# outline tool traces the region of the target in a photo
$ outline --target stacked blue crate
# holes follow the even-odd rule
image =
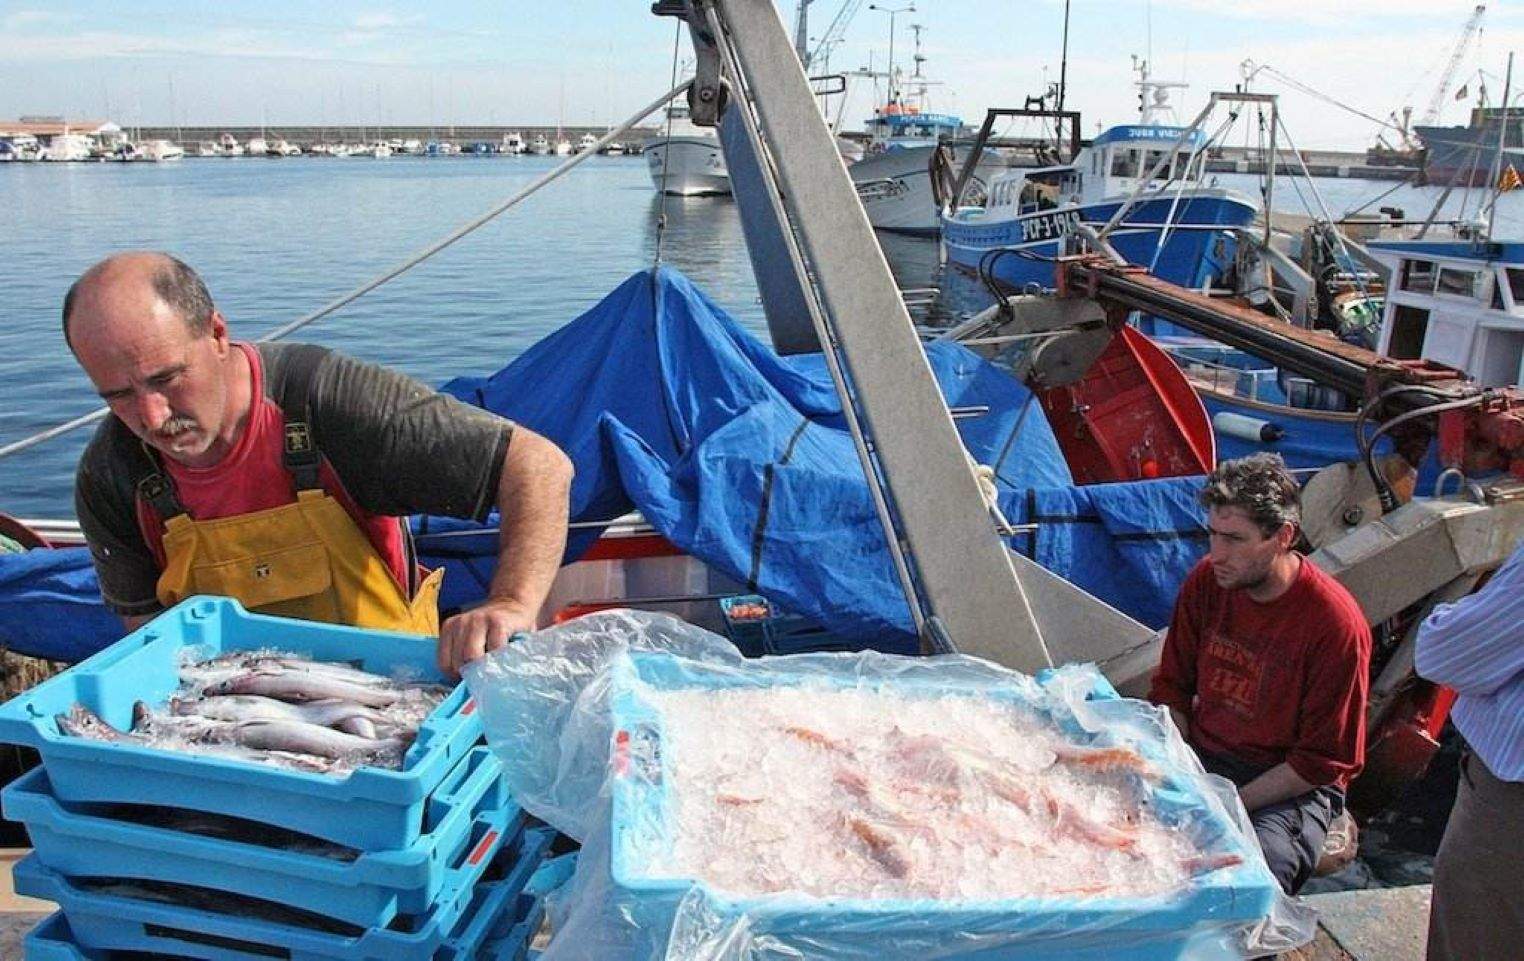
[[[277,956],[297,961],[518,961],[528,954],[528,937],[513,938],[541,915],[539,900],[524,888],[545,857],[554,833],[532,825],[502,785],[500,762],[481,743],[483,729],[464,688],[456,688],[424,722],[399,771],[364,768],[333,776],[62,735],[55,719],[78,703],[125,729],[135,702],[161,703],[175,691],[188,647],[198,659],[238,650],[278,648],[325,660],[358,662],[369,671],[438,680],[432,642],[415,637],[251,615],[233,601],[195,597],[101,653],[0,707],[0,740],[37,748],[44,765],[4,791],[5,815],[28,825],[35,852],[13,871],[17,891],[57,903],[62,908],[27,940],[27,959],[98,959],[117,951],[151,952],[207,961],[251,961]],[[119,805],[182,809],[256,823],[255,840],[230,840],[128,820]],[[318,846],[265,843],[288,831],[319,839]],[[259,836],[258,824],[276,829]]]

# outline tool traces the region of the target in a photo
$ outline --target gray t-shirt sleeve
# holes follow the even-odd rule
[[[113,435],[117,426],[108,419],[82,456],[76,471],[75,508],[98,577],[101,594],[107,607],[121,616],[152,614],[163,609],[156,596],[159,569],[138,527],[131,482],[120,456],[112,457],[109,449],[122,446]]]
[[[309,388],[308,403],[315,441],[358,505],[375,514],[398,515],[424,513],[484,521],[494,506],[504,458],[514,425],[502,417],[440,393],[403,374],[332,352],[316,368]]]

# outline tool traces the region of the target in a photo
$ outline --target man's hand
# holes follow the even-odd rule
[[[450,679],[458,678],[463,666],[489,652],[504,647],[515,633],[534,630],[536,612],[526,610],[516,602],[488,600],[477,607],[451,617],[441,625],[437,651],[438,667]]]

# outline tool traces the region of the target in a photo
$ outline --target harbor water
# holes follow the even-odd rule
[[[0,331],[0,445],[99,407],[98,399],[61,339],[59,309],[66,288],[85,267],[113,251],[156,247],[174,252],[199,269],[236,336],[252,339],[302,316],[394,265],[517,191],[557,164],[553,157],[191,159],[169,164],[0,164],[0,209],[8,212],[0,236],[0,297],[7,319]],[[686,273],[746,326],[765,338],[765,327],[735,205],[729,198],[666,198],[655,195],[640,157],[598,157],[420,266],[297,335],[404,371],[434,385],[461,374],[489,374],[602,298],[630,274],[660,260]],[[21,517],[71,517],[73,467],[91,430],[84,429],[0,461],[0,510]],[[968,278],[941,274],[936,241],[883,235],[880,242],[902,288],[941,285],[942,293],[917,319],[945,324],[984,305],[987,295]],[[1329,210],[1337,216],[1392,188],[1390,183],[1329,179],[1314,182]],[[1275,209],[1301,214],[1317,206],[1307,183],[1276,179]],[[1401,207],[1410,217],[1426,215],[1439,189],[1400,187],[1380,204]],[[1498,237],[1524,235],[1524,192],[1504,195],[1497,214]],[[1217,174],[1218,182],[1258,197],[1258,177]],[[1478,194],[1456,191],[1445,216],[1478,208]]]

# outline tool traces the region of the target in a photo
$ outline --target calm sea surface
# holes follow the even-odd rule
[[[96,408],[98,399],[61,341],[58,312],[63,293],[80,271],[112,251],[145,247],[172,250],[200,271],[237,336],[251,339],[305,314],[404,259],[510,195],[555,164],[554,158],[395,158],[190,159],[170,164],[0,164],[0,306],[0,445]],[[435,385],[455,375],[491,373],[655,260],[659,201],[640,158],[596,158],[433,259],[296,336],[398,368]],[[765,329],[735,206],[726,198],[667,199],[662,255],[756,333]],[[27,517],[71,516],[73,468],[90,428],[0,461],[0,511]],[[902,286],[919,287],[939,282],[936,244],[929,241],[884,236],[884,248]],[[1391,187],[1374,182],[1319,180],[1316,186],[1336,215]],[[983,295],[967,281],[952,277],[932,313],[941,319],[978,309]],[[1499,206],[1498,236],[1524,235],[1524,195],[1514,193]],[[1425,215],[1439,191],[1403,187],[1382,203]],[[1304,211],[1296,193],[1283,178],[1277,182],[1276,209]],[[1257,195],[1256,178],[1224,175],[1219,181]],[[1464,198],[1457,191],[1447,209],[1454,213]]]

